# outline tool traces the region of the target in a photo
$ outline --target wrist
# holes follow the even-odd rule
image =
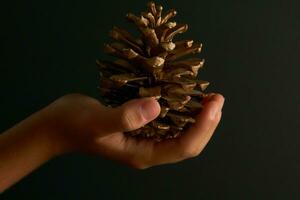
[[[62,106],[60,101],[57,101],[42,109],[39,113],[42,125],[45,129],[45,139],[49,145],[53,156],[57,156],[69,153],[78,150],[78,147],[81,140],[77,133],[81,131],[77,129],[79,123],[74,123],[67,119],[71,117],[67,115],[68,111]]]
[[[64,133],[64,129],[59,120],[55,118],[55,117],[48,108],[46,108],[37,113],[37,117],[39,122],[37,123],[39,127],[40,131],[40,139],[48,149],[48,154],[51,158],[59,156],[66,153],[70,151],[66,142],[65,143],[66,139]]]

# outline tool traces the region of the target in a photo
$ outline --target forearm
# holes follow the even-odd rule
[[[0,193],[9,187],[41,165],[46,162],[50,159],[55,156],[55,146],[50,136],[52,131],[49,127],[46,120],[41,112],[37,112],[39,113],[34,114],[7,131],[0,135]]]

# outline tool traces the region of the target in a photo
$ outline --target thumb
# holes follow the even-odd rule
[[[153,120],[159,115],[160,111],[160,106],[158,102],[154,98],[150,97],[151,98],[145,98],[132,100],[127,102],[121,106],[116,108],[111,109],[106,113],[106,117],[107,121],[106,125],[111,127],[106,127],[112,132],[118,132],[131,131],[139,128],[143,126],[149,122]]]

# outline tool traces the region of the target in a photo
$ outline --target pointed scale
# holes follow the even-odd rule
[[[161,40],[160,38],[161,42],[173,41],[172,40],[175,35],[183,33],[187,31],[188,27],[188,25],[186,24],[179,24],[181,25],[176,25],[176,26],[172,28],[168,28],[163,31],[161,35]]]
[[[126,48],[120,49],[121,46],[117,46],[112,44],[106,44],[104,48],[105,52],[112,55],[122,59],[128,60],[129,62],[133,63],[138,66],[142,67],[147,71],[151,73],[153,72],[155,68],[162,68],[164,64],[165,60],[162,58],[157,56],[155,57],[147,58],[140,55],[132,49]]]
[[[144,16],[139,17],[131,13],[128,13],[126,16],[127,19],[132,22],[139,28],[141,29],[142,28],[148,27],[149,23],[149,22],[150,21],[143,17]]]
[[[156,21],[157,24],[155,25],[160,26],[161,25],[161,21],[162,19],[161,14],[162,16],[163,7],[161,5],[157,5],[156,9],[157,11],[157,16],[156,14],[157,23]]]
[[[142,97],[154,97],[158,100],[161,96],[161,87],[159,86],[155,87],[148,88],[140,87],[139,92],[139,96]]]
[[[178,97],[172,96],[163,95],[162,98],[168,101],[167,102],[167,103],[170,109],[173,110],[179,111],[183,109],[186,104],[191,100],[191,97],[189,96]]]
[[[168,11],[167,11],[165,15],[162,17],[160,25],[167,23],[170,18],[171,20],[171,18],[176,16],[177,15],[177,11],[173,9],[172,9]]]
[[[173,61],[182,57],[186,56],[190,54],[200,53],[202,48],[202,44],[193,44],[192,47],[186,48],[176,49],[176,48],[172,51],[174,52],[170,52],[170,55],[167,57],[168,61]]]
[[[170,108],[165,106],[161,106],[161,111],[159,116],[162,118],[164,118],[169,110],[170,110]]]
[[[117,27],[114,27],[111,31],[109,35],[114,39],[118,41],[124,42],[126,44],[132,48],[140,54],[141,54],[142,56],[143,52],[140,46],[143,44],[139,44],[139,41],[135,39],[126,31]]]
[[[163,82],[168,83],[177,84],[181,85],[182,88],[186,90],[191,90],[195,88],[196,87],[198,87],[203,91],[208,87],[209,83],[208,81],[200,80],[192,80],[188,78],[178,78],[180,79],[168,80],[160,80]]]
[[[109,78],[113,81],[120,87],[128,83],[129,82],[135,81],[146,80],[149,78],[147,77],[136,77],[135,74],[131,73],[126,73],[128,74],[124,74],[114,75]]]
[[[196,75],[198,74],[199,69],[203,67],[204,65],[205,60],[203,59],[190,59],[188,60],[183,60],[175,62],[170,62],[167,67],[172,68],[170,69],[181,68],[185,68],[191,71]]]
[[[149,26],[150,25],[149,27],[151,28],[155,28],[156,26],[156,20],[154,16],[151,12],[143,12],[140,14],[150,22]]]
[[[195,123],[195,119],[191,118],[193,117],[177,114],[169,112],[167,115],[172,121],[175,125],[179,127],[183,127],[188,123]]]
[[[152,14],[155,18],[157,14],[156,6],[155,3],[151,1],[150,3],[149,1],[148,5],[147,3],[148,9]]]
[[[196,96],[203,97],[203,92],[202,92],[198,90],[187,90],[180,86],[175,84],[171,85],[167,85],[163,87],[163,92],[168,95],[173,95],[180,96],[184,95],[189,96]]]

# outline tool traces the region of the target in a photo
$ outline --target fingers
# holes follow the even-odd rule
[[[104,122],[103,124],[105,131],[110,133],[117,132],[121,132],[134,130],[139,128],[143,126],[149,122],[153,120],[159,115],[160,111],[160,107],[158,102],[153,98],[141,98],[143,99],[138,99],[130,101],[117,108],[112,109],[108,109],[104,116]]]
[[[142,169],[157,165],[176,162],[196,156],[200,153],[208,142],[216,128],[221,118],[221,111],[224,101],[223,95],[216,94],[207,99],[201,112],[196,118],[196,123],[191,126],[180,138],[160,142],[156,142],[149,140],[139,140],[135,138],[125,137],[121,132],[125,130],[132,130],[138,128],[157,117],[161,109],[155,100],[150,98],[135,100],[129,102],[116,109],[110,109],[105,116],[106,124],[114,124],[107,127],[112,131],[110,132],[120,132],[102,137],[97,140],[96,151],[107,157],[123,162],[135,168]]]
[[[212,96],[210,100],[206,103],[204,108],[198,117],[197,115],[196,122],[182,137],[180,141],[181,145],[181,148],[186,149],[188,149],[188,152],[191,152],[192,156],[199,154],[208,142],[217,126],[220,120],[221,115],[221,111],[224,103],[224,97],[221,95],[217,94],[217,95]]]
[[[216,94],[211,97],[205,104],[203,109],[196,119],[196,123],[181,136],[180,138],[172,140],[168,140],[160,143],[156,143],[155,147],[153,148],[152,159],[153,165],[168,163],[177,162],[184,159],[190,158],[196,156],[201,152],[208,142],[216,128],[221,118],[222,113],[222,109],[224,102],[224,98],[221,94]]]

